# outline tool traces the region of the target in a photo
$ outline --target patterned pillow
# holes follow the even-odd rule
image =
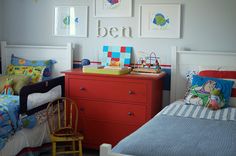
[[[29,76],[30,78],[30,82],[33,83],[34,83],[42,81],[43,74],[46,67],[44,66],[15,66],[11,64],[9,65],[8,65],[6,74],[9,75],[22,75]]]
[[[192,84],[190,89],[185,98],[185,101],[188,103],[199,105],[200,105],[214,109],[219,109],[228,106],[229,100],[231,93],[232,88],[234,83],[234,81],[225,80],[214,78],[206,77],[202,77],[197,75],[193,75]]]
[[[50,60],[52,59],[46,60],[29,60],[12,55],[11,58],[11,64],[15,65],[16,66],[46,66],[45,70],[44,71],[42,80],[47,80],[51,78],[52,72],[52,67],[54,63],[55,65],[56,61],[54,60]]]
[[[230,80],[235,82],[232,89],[230,101],[229,105],[232,107],[236,107],[236,71],[234,70],[235,71],[229,70],[224,70],[220,71],[216,70],[206,70],[199,72],[199,76],[209,77],[220,78],[226,80]]]

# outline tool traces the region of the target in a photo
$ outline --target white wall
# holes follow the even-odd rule
[[[3,26],[3,0],[0,0],[0,42],[3,38],[2,39]]]
[[[101,49],[102,45],[106,44],[111,45],[128,45],[134,47],[134,54],[137,54],[137,51],[145,51],[148,53],[154,51],[161,57],[161,63],[170,64],[170,50],[171,46],[175,45],[196,50],[208,50],[231,51],[236,51],[236,22],[235,18],[236,12],[236,0],[134,0],[134,10],[133,12],[134,16],[130,18],[94,18],[93,2],[94,0],[39,0],[36,4],[34,0],[4,0],[4,38],[10,43],[35,44],[63,44],[67,42],[71,42],[76,43],[76,50],[75,57],[79,59],[84,58],[88,58],[94,60],[98,59],[98,53]],[[182,39],[144,39],[138,38],[139,5],[145,3],[182,3]],[[80,5],[89,5],[89,38],[80,38],[58,37],[53,36],[53,10],[55,5]],[[109,27],[114,26],[128,26],[132,27],[132,39],[118,38],[114,39],[110,37],[102,38],[96,38],[97,28],[96,21],[101,19],[102,25]]]

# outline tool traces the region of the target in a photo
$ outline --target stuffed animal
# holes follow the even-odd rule
[[[1,90],[1,94],[6,95],[14,95],[13,84],[13,79],[8,78],[7,77],[6,82],[2,91]]]

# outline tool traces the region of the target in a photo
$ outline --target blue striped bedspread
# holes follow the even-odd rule
[[[235,108],[227,108],[216,111],[210,110],[203,107],[185,104],[183,101],[177,101],[165,108],[152,119],[136,131],[119,142],[112,150],[113,152],[138,156],[236,156],[236,131]]]
[[[176,116],[186,117],[203,119],[218,120],[229,120],[236,121],[236,108],[230,107],[222,109],[217,110],[213,110],[206,108],[208,107],[204,107],[197,105],[195,105],[187,104],[182,101],[176,101],[176,102],[163,109],[159,114],[165,115]]]

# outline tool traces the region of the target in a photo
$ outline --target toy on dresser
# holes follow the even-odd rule
[[[161,72],[161,68],[159,63],[158,58],[154,52],[151,52],[149,56],[142,58],[144,57],[140,57],[138,60],[136,65],[134,66],[133,73],[137,72],[138,73],[159,73]]]

